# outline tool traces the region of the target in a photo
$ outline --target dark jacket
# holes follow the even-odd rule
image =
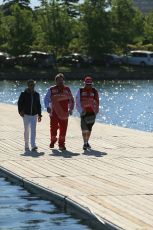
[[[23,92],[21,92],[21,93],[18,100],[18,109],[19,115],[23,110],[24,114],[29,115],[34,115],[39,114],[37,115],[41,116],[41,109],[40,98],[39,93],[35,92],[37,91],[31,92],[27,89]]]

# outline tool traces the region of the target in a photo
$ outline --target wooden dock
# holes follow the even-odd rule
[[[46,190],[49,194],[56,195],[55,198],[62,197],[66,200],[70,200],[75,210],[75,204],[95,216],[105,226],[109,229],[144,230],[153,230],[153,137],[152,133],[142,132],[130,129],[96,123],[93,129],[93,133],[91,139],[92,150],[84,152],[82,149],[82,140],[80,126],[80,122],[78,118],[70,117],[66,143],[67,151],[62,153],[58,150],[58,146],[53,150],[49,150],[49,118],[48,114],[44,112],[42,122],[37,125],[37,143],[39,147],[38,152],[24,154],[23,129],[23,125],[22,120],[17,112],[17,107],[13,105],[0,104],[0,118],[1,124],[0,133],[0,171],[3,172],[14,175],[14,178],[19,178],[28,183],[41,188],[41,193]]]

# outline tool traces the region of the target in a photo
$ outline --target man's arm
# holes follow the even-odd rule
[[[38,106],[37,104],[38,108],[37,106],[38,110],[38,116],[41,117],[42,117],[41,113],[41,109],[40,96],[38,92]]]
[[[81,114],[83,111],[81,104],[80,95],[80,88],[77,92],[76,97],[76,107],[77,111]]]
[[[18,105],[18,113],[22,116],[24,116],[24,105],[25,107],[24,102],[25,104],[24,97],[24,92],[21,92],[20,96],[19,97],[17,105]]]
[[[50,113],[51,111],[51,89],[49,88],[45,96],[44,100],[45,108],[47,108],[47,112]]]
[[[74,108],[74,98],[72,94],[70,88],[69,90],[69,113],[71,116]]]

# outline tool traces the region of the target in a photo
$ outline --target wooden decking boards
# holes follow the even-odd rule
[[[43,113],[42,122],[37,124],[37,143],[39,147],[38,152],[24,154],[23,129],[22,118],[18,115],[16,105],[0,104],[0,119],[1,123],[0,134],[0,168],[3,168],[21,177],[34,183],[63,195],[69,198],[84,207],[90,210],[96,215],[105,219],[117,226],[123,229],[132,230],[153,230],[153,137],[152,133],[143,132],[115,126],[111,126],[98,123],[95,124],[90,142],[93,150],[84,152],[82,149],[82,140],[80,126],[80,121],[78,118],[70,117],[66,143],[67,151],[61,153],[56,145],[54,150],[49,150],[49,118],[47,113]]]

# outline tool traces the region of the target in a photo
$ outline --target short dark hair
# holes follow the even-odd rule
[[[37,82],[32,79],[30,79],[27,81],[27,85],[34,84]]]

